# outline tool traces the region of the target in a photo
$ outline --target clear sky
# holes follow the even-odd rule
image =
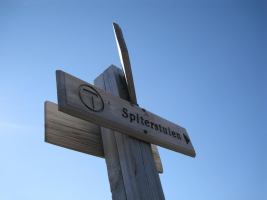
[[[49,144],[44,142],[44,113],[43,104],[46,99],[57,103],[55,69],[61,69],[91,83],[101,73],[111,64],[120,65],[111,22],[116,21],[122,27],[130,55],[138,100],[141,106],[163,117],[186,127],[198,155],[194,159],[163,148],[159,149],[165,172],[160,176],[166,200],[253,200],[262,200],[267,198],[266,134],[267,112],[266,29],[266,2],[258,0],[186,1],[131,1],[97,1],[7,0],[0,0],[0,179],[0,200],[58,200],[89,199],[104,200],[111,199],[105,160]]]

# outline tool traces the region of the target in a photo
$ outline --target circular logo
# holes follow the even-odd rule
[[[103,111],[104,107],[104,103],[102,98],[98,92],[97,90],[96,90],[91,86],[84,84],[79,87],[79,96],[81,101],[86,107],[92,111],[96,112],[100,112]]]

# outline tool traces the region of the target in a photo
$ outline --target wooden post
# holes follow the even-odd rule
[[[133,138],[115,131],[101,127],[101,133],[104,151],[112,195],[112,200],[165,200],[159,177],[156,169],[151,150],[150,144]],[[129,95],[125,79],[122,70],[114,66],[111,66],[95,79],[95,85],[111,93],[124,99],[129,100]]]

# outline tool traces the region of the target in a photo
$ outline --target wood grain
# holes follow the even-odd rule
[[[101,127],[102,138],[105,156],[112,194],[112,200],[161,200],[165,199],[164,196],[158,174],[154,163],[150,144],[131,137],[125,134],[122,134],[116,131]],[[122,71],[115,67],[111,66],[95,80],[95,84],[100,87],[113,94],[122,98],[127,98],[128,94],[125,92],[127,87],[125,81]]]
[[[87,121],[71,116],[62,112],[58,111],[58,106],[54,103],[46,101],[45,104],[45,141],[56,145],[88,154],[100,157],[104,157],[103,147],[102,142],[100,131],[100,127]]]
[[[95,156],[103,158],[104,156],[103,145],[100,131],[100,127],[87,121],[71,116],[65,113],[58,110],[58,105],[52,102],[46,101],[45,104],[45,141],[52,144],[71,149],[84,153]],[[160,159],[156,150],[151,147],[152,149],[154,161],[156,165],[158,173],[162,173],[163,171]]]

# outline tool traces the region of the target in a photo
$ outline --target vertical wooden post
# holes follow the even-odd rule
[[[159,177],[156,169],[151,150],[150,144],[130,137],[124,134],[101,127],[101,133],[103,144],[108,173],[113,200],[165,200]],[[111,93],[124,99],[128,100],[129,96],[125,79],[122,70],[114,66],[111,66],[95,79],[95,85]]]

